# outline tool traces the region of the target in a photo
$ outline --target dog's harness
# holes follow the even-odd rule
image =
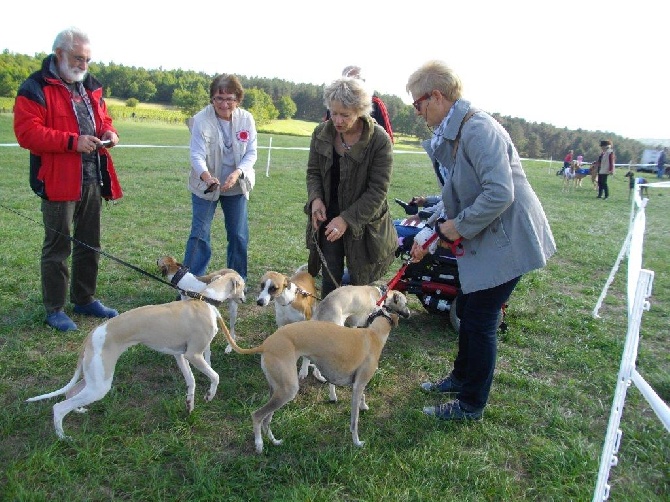
[[[174,275],[170,282],[171,282],[171,285],[177,289],[179,289],[178,284],[189,271],[189,267],[182,265],[180,265],[177,271]]]
[[[393,321],[391,317],[386,308],[382,307],[376,309],[369,315],[365,325],[365,327],[369,327],[374,320],[378,317],[384,317],[393,327]]]
[[[174,275],[169,284],[186,296],[190,298],[198,300],[203,301],[216,307],[219,307],[223,303],[222,301],[213,299],[196,292],[179,288],[177,284],[178,284],[185,275],[189,272],[189,268],[181,264],[179,268]]]

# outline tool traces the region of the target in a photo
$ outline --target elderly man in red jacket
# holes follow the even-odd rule
[[[29,76],[19,89],[14,108],[14,131],[20,146],[30,151],[30,186],[40,198],[45,234],[41,256],[41,274],[43,302],[47,315],[45,323],[60,331],[76,330],[77,326],[64,310],[70,278],[70,297],[75,313],[104,318],[114,317],[119,313],[94,298],[97,282],[100,241],[100,219],[102,199],[113,200],[121,197],[122,193],[108,148],[116,145],[119,139],[102,97],[102,85],[88,73],[91,51],[88,35],[75,28],[69,28],[58,34],[53,45],[53,53],[44,59],[41,69]],[[71,277],[66,263],[72,253]]]

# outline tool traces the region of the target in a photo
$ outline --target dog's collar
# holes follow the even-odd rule
[[[213,299],[196,292],[188,290],[180,290],[183,294],[193,299],[203,301],[216,307],[219,307],[223,303],[222,301]]]
[[[373,321],[378,317],[382,317],[386,318],[389,323],[393,326],[393,321],[390,315],[386,309],[382,307],[374,310],[369,316],[367,320],[365,325],[366,327],[370,326]]]
[[[177,271],[174,275],[171,280],[171,284],[174,286],[178,286],[177,285],[185,275],[189,272],[189,268],[187,266],[181,265]]]

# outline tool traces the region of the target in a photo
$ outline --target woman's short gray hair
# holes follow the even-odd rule
[[[450,101],[454,102],[462,97],[463,87],[460,79],[447,64],[442,61],[436,60],[432,60],[425,63],[409,76],[406,87],[406,91],[414,96],[422,96],[436,90],[443,94]]]
[[[341,103],[343,107],[351,110],[359,116],[369,115],[372,110],[372,96],[360,80],[355,78],[342,77],[334,81],[329,85],[325,87],[323,95],[324,99],[324,104],[330,111],[332,103],[336,101]]]
[[[72,51],[76,42],[83,44],[90,44],[90,40],[87,34],[83,31],[75,27],[71,27],[59,32],[53,43],[52,50],[55,54],[56,49],[62,49],[66,51]]]

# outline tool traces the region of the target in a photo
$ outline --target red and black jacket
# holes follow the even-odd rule
[[[30,151],[30,186],[37,195],[51,201],[75,201],[81,198],[83,170],[81,153],[75,151],[80,130],[68,87],[50,70],[55,56],[51,55],[44,59],[41,70],[34,72],[21,86],[15,101],[14,114],[14,131],[20,146]],[[92,106],[97,136],[101,137],[106,131],[116,132],[102,95],[103,89],[99,81],[88,74],[82,83]],[[115,200],[123,195],[109,152],[102,147],[99,151],[100,179],[102,183],[102,196],[108,200]]]

